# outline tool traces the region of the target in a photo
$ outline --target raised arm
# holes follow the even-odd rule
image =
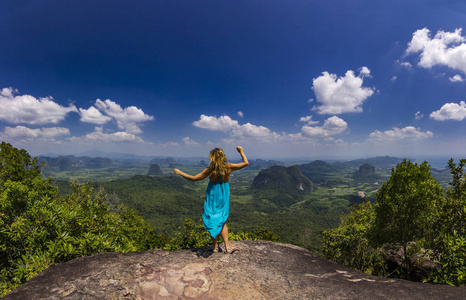
[[[200,173],[194,176],[187,174],[176,168],[174,170],[174,174],[179,175],[186,179],[190,181],[199,181],[204,179],[209,176],[209,169],[207,168],[205,169]]]
[[[234,163],[236,164],[231,163],[230,162],[229,167],[232,171],[236,170],[239,170],[249,165],[248,159],[244,153],[243,149],[240,145],[239,147],[238,145],[237,150],[240,154],[242,158],[243,162],[239,163]]]

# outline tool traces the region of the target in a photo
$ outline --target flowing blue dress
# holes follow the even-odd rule
[[[229,203],[230,189],[229,182],[223,182],[223,181],[220,175],[217,184],[209,180],[209,183],[206,192],[205,200],[204,205],[204,211],[202,217],[203,223],[205,228],[213,238],[216,238],[220,233],[225,222],[226,222],[229,215]]]

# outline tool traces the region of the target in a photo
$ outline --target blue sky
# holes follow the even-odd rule
[[[466,154],[466,48],[466,4],[462,1],[204,1],[95,1],[2,0],[0,7],[0,138],[35,155],[46,153],[78,154],[91,149],[154,156],[205,156],[212,147],[223,147],[230,156],[235,158],[235,145],[242,145],[248,155],[257,158],[346,158],[385,155],[416,157],[440,156],[465,158]]]

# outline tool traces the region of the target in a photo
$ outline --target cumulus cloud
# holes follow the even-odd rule
[[[461,75],[457,74],[453,76],[448,79],[452,82],[460,82],[464,81],[464,80]]]
[[[259,126],[248,123],[247,123],[234,128],[233,128],[232,132],[232,136],[236,138],[243,139],[249,139],[247,138],[266,140],[266,141],[270,141],[279,137],[281,135],[280,134],[273,132],[268,128],[263,126]]]
[[[43,128],[33,129],[23,126],[18,126],[14,127],[5,127],[4,132],[4,136],[9,138],[22,139],[36,138],[53,139],[65,136],[69,136],[70,132],[68,128],[59,127]]]
[[[233,120],[228,116],[225,115],[220,117],[212,116],[201,115],[200,120],[193,122],[193,125],[200,128],[207,129],[213,131],[221,131],[229,133],[231,137],[238,139],[252,139],[266,141],[270,141],[273,139],[278,138],[280,134],[273,132],[268,128],[263,126],[259,126],[248,123],[240,125],[237,120]]]
[[[312,119],[312,115],[308,116],[302,117],[300,119],[300,122],[304,122],[308,124],[309,125],[315,125],[319,123],[319,121],[313,121]]]
[[[108,142],[143,142],[143,140],[138,136],[137,135],[126,132],[122,132],[106,133],[104,132],[102,127],[95,127],[95,131],[91,133],[85,135],[84,137],[80,138],[73,138],[79,140],[84,139],[85,141]]]
[[[241,119],[244,115],[242,111],[238,111],[238,113],[237,113],[240,118],[241,116]]]
[[[431,37],[430,30],[426,28],[422,28],[413,33],[412,39],[408,44],[406,51],[406,55],[419,53],[419,59],[418,66],[424,68],[429,69],[435,66],[445,66],[452,69],[459,70],[466,74],[466,39],[461,35],[462,31],[461,27],[453,32],[438,31],[432,39]]]
[[[369,141],[378,142],[392,142],[400,140],[419,140],[433,137],[433,133],[429,131],[423,132],[416,128],[412,126],[406,126],[408,127],[400,128],[395,127],[391,130],[389,130],[382,132],[377,130],[373,132],[369,135]]]
[[[362,77],[371,77],[369,68],[368,68],[365,66],[361,67],[359,70],[361,78]]]
[[[311,127],[313,126],[303,126],[301,130],[302,135],[306,137],[327,137],[338,134],[344,132],[347,128],[347,123],[342,119],[336,116],[333,116],[324,121],[324,125],[319,127],[320,126]]]
[[[331,74],[325,71],[321,76],[313,79],[313,88],[317,102],[320,104],[312,109],[315,110],[320,114],[338,114],[352,112],[362,112],[362,108],[361,106],[365,100],[371,96],[374,92],[374,88],[362,87],[364,77],[370,77],[370,70],[366,67],[361,67],[359,70],[360,72],[358,76],[355,75],[354,71],[350,70],[347,71],[344,77],[339,77],[335,74]]]
[[[233,128],[238,127],[238,121],[232,119],[228,116],[225,115],[218,118],[214,116],[207,116],[202,114],[200,117],[200,120],[193,122],[192,124],[197,127],[207,129],[213,131],[229,131]]]
[[[430,114],[430,118],[438,121],[453,120],[460,121],[466,118],[466,104],[463,100],[459,104],[455,103],[447,103],[442,106],[439,110],[435,111]]]
[[[88,109],[84,109],[80,108],[79,111],[81,118],[80,120],[83,122],[95,124],[102,125],[110,121],[112,118],[108,116],[103,115],[98,109],[93,106]]]
[[[423,114],[419,111],[418,110],[415,114],[415,119],[418,120],[422,119],[424,116],[424,114]]]
[[[189,137],[185,137],[184,139],[183,137],[183,143],[184,141],[185,145],[192,146],[198,146],[199,144],[195,141]]]
[[[12,124],[18,124],[22,123],[35,125],[36,124],[45,124],[49,123],[56,124],[63,120],[68,113],[73,112],[77,112],[77,108],[71,104],[67,107],[62,106],[54,101],[52,97],[36,98],[30,95],[15,95],[18,91],[10,87],[8,88],[3,88],[0,93],[0,119]]]
[[[131,134],[138,134],[142,132],[139,123],[152,120],[154,119],[154,117],[146,114],[140,109],[134,106],[123,108],[118,104],[108,99],[104,101],[97,99],[95,105],[101,112],[115,120],[117,125],[119,129],[122,129]],[[97,120],[102,121],[102,118],[97,118]]]

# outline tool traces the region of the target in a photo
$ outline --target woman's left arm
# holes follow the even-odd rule
[[[175,168],[174,170],[174,174],[179,175],[186,179],[190,181],[199,181],[204,179],[209,176],[209,170],[210,169],[206,168],[200,173],[194,176],[187,174],[178,169]]]

